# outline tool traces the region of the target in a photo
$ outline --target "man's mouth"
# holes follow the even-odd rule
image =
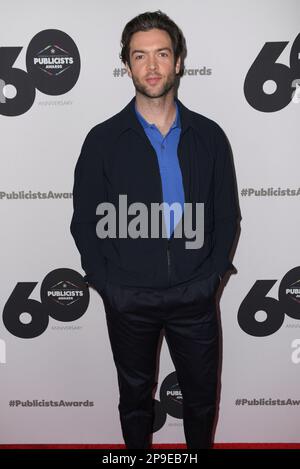
[[[150,77],[146,78],[147,83],[149,83],[151,85],[155,85],[161,78],[162,77],[154,76],[152,77]]]

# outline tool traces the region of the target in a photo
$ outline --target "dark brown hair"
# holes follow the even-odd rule
[[[180,56],[181,58],[181,64],[179,73],[179,77],[183,75],[184,65],[184,60],[186,56],[186,44],[185,39],[181,30],[166,14],[159,10],[152,12],[146,12],[135,17],[127,23],[122,33],[121,40],[121,45],[122,49],[120,54],[120,58],[125,65],[127,62],[130,67],[130,42],[133,34],[140,31],[148,31],[155,28],[163,30],[167,32],[171,39],[175,60],[175,64]]]

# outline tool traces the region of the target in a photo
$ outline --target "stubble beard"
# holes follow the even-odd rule
[[[171,89],[174,88],[176,77],[175,70],[173,73],[169,75],[167,81],[161,86],[163,87],[158,90],[152,90],[154,91],[149,90],[149,86],[145,85],[142,84],[137,77],[135,77],[132,73],[132,78],[134,86],[137,92],[138,92],[144,96],[150,98],[159,98],[168,94]]]

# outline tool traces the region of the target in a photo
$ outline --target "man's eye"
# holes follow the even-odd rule
[[[144,56],[140,55],[136,55],[135,58],[137,60],[139,60]]]
[[[165,52],[161,52],[160,55],[164,57],[167,57],[169,55]]]

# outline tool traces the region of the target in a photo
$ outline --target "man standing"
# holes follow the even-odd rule
[[[216,411],[219,347],[219,336],[215,296],[222,277],[228,270],[234,270],[229,257],[237,228],[238,216],[233,168],[231,164],[229,146],[223,131],[215,122],[186,108],[176,97],[176,87],[183,72],[183,63],[186,52],[184,37],[175,23],[161,11],[143,13],[134,18],[126,25],[122,34],[122,48],[121,57],[133,82],[136,92],[135,97],[119,113],[93,128],[86,137],[76,168],[73,194],[74,212],[71,224],[71,231],[81,256],[86,281],[100,293],[104,303],[109,336],[117,372],[120,396],[119,407],[121,425],[126,447],[134,449],[148,448],[153,424],[153,391],[155,384],[156,358],[160,334],[163,327],[183,398],[183,419],[186,442],[189,449],[211,448],[212,432]],[[132,235],[137,229],[124,233],[124,219],[129,224],[136,213],[136,204],[125,214],[128,205],[138,203],[150,210],[138,221],[148,226],[156,224],[150,216],[152,205],[165,203],[164,207],[174,204],[178,210],[161,212],[159,236]],[[203,241],[199,247],[188,247],[186,231],[177,237],[177,228],[181,223],[190,222],[190,214],[194,215],[196,204],[203,204],[204,209],[202,215]],[[99,236],[99,213],[104,214],[99,205],[108,201],[114,207],[115,223],[108,217],[109,232],[107,237]],[[192,205],[192,212],[186,211],[184,203]],[[126,198],[127,206],[120,202],[120,195]],[[193,232],[197,238],[199,225]]]

